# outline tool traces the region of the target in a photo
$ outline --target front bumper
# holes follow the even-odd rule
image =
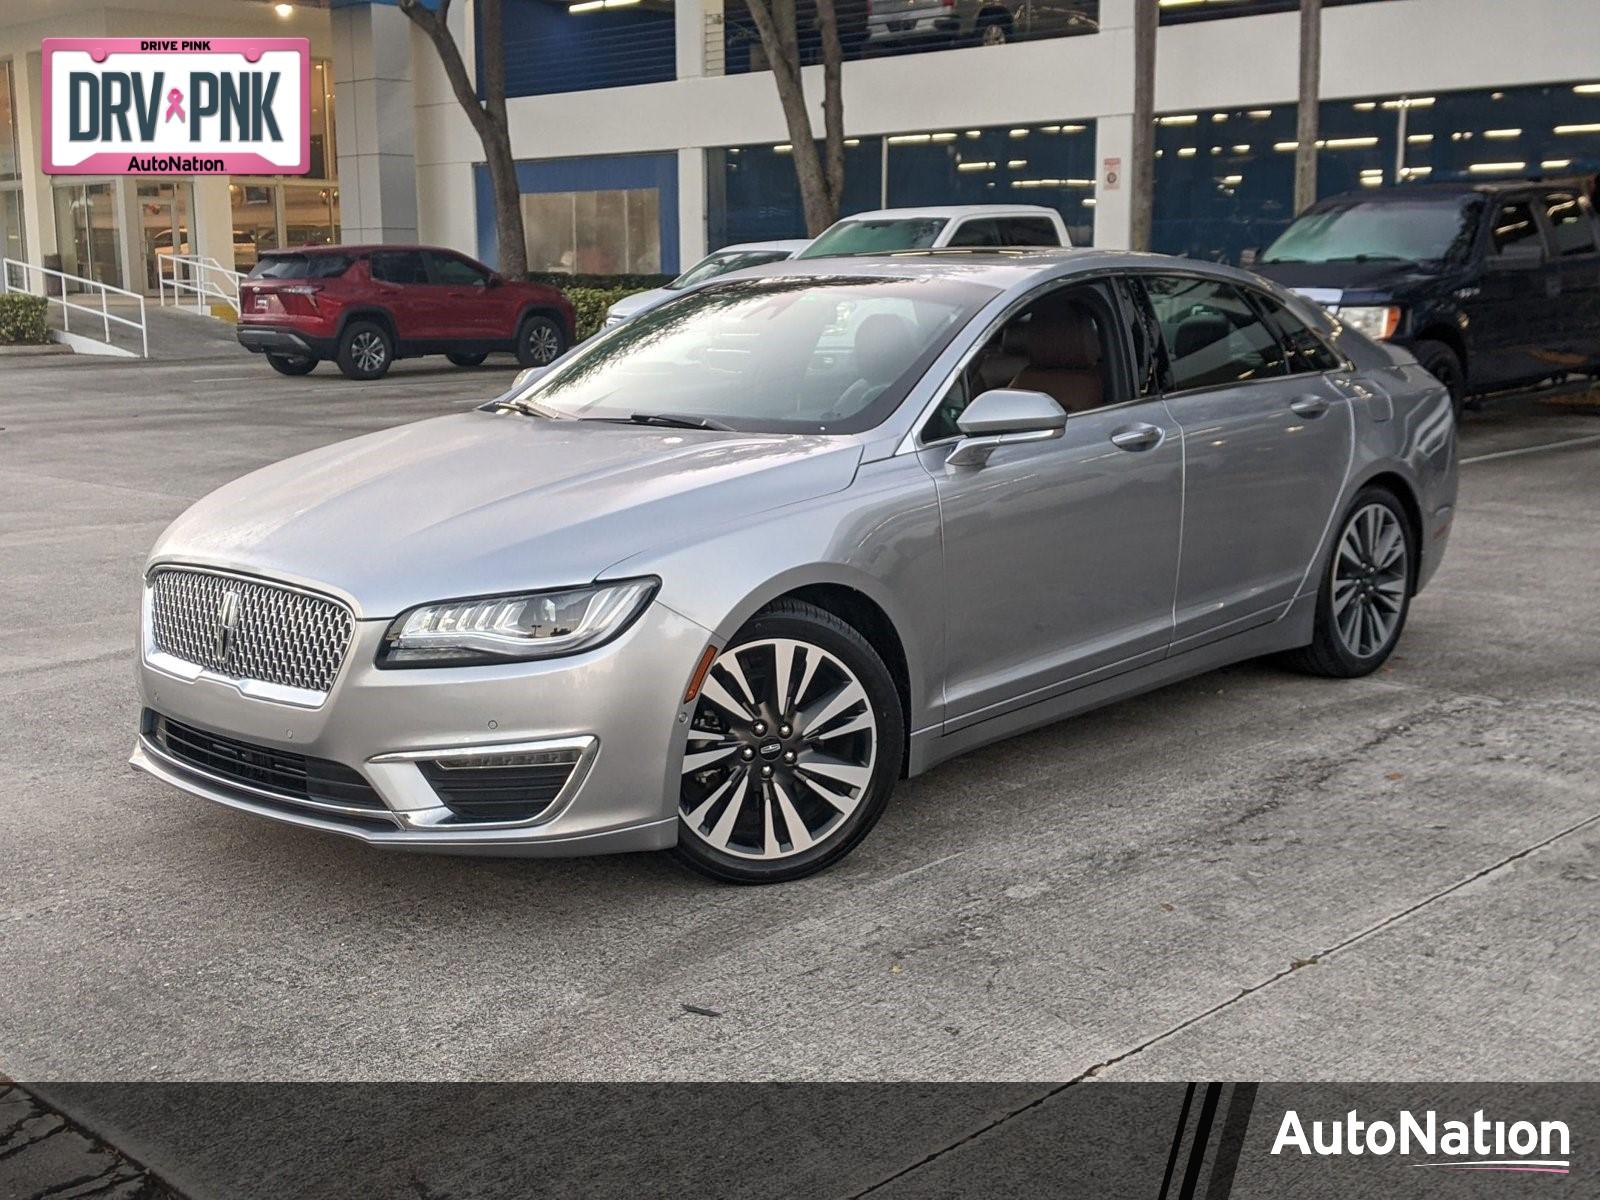
[[[140,731],[131,764],[193,795],[283,823],[349,836],[376,846],[446,852],[517,855],[570,855],[666,848],[676,842],[678,774],[688,716],[681,696],[711,633],[657,602],[615,642],[572,658],[498,666],[379,670],[374,662],[388,620],[358,621],[345,662],[327,696],[316,706],[249,694],[249,685],[204,672],[191,678],[171,672],[141,653],[137,684],[143,708],[223,737],[351,767],[371,785],[383,807],[365,811],[342,811],[249,786],[175,758],[146,730]],[[424,773],[423,763],[551,746],[580,744],[588,749],[557,798],[533,819],[513,822],[462,822],[445,806]]]

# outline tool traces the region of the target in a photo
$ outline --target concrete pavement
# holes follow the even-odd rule
[[[0,799],[9,863],[0,896],[0,1069],[20,1079],[810,1079],[1331,1078],[1594,1079],[1600,986],[1600,645],[1593,633],[1600,574],[1600,442],[1468,464],[1452,549],[1389,667],[1361,682],[1312,681],[1261,662],[1228,669],[966,756],[904,787],[869,842],[831,874],[778,889],[723,889],[683,873],[663,856],[536,862],[403,857],[252,820],[172,791],[126,767],[135,718],[130,662],[140,561],[160,528],[192,499],[254,466],[349,435],[473,403],[509,383],[511,366],[466,373],[428,359],[366,386],[320,371],[291,381],[246,357],[163,367],[79,362],[0,365],[0,710]],[[1474,456],[1600,434],[1600,407],[1593,398],[1507,405],[1469,420],[1463,453]]]

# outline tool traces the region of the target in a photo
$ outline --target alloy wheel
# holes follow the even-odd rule
[[[1403,613],[1408,579],[1409,562],[1406,532],[1398,515],[1387,505],[1372,502],[1352,513],[1341,536],[1333,570],[1332,615],[1341,643],[1356,658],[1369,658],[1383,651],[1393,636]]]
[[[387,351],[382,338],[378,333],[370,331],[360,331],[351,341],[351,357],[357,368],[364,372],[376,371],[382,366],[386,358]]]
[[[839,658],[811,642],[789,638],[767,638],[729,648],[718,657],[703,682],[684,757],[680,812],[684,830],[715,850],[735,857],[771,861],[799,855],[827,841],[861,804],[873,775],[880,740],[877,721],[861,679]]]
[[[547,365],[560,355],[561,349],[560,339],[554,327],[544,322],[535,322],[527,332],[528,357],[532,365],[539,366]]]

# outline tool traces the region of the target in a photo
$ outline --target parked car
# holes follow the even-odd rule
[[[604,323],[607,328],[657,307],[690,289],[737,270],[790,258],[810,244],[808,239],[742,243],[729,246],[711,253],[663,287],[626,296],[609,307]]]
[[[794,260],[740,272],[600,334],[484,407],[329,445],[231,482],[181,515],[154,547],[146,572],[136,765],[189,792],[246,812],[391,848],[534,855],[676,848],[691,866],[723,880],[760,883],[804,876],[841,859],[876,823],[897,781],[971,748],[1227,663],[1281,651],[1321,676],[1364,676],[1385,662],[1446,547],[1456,495],[1455,427],[1447,391],[1403,350],[1379,346],[1302,300],[1237,269],[1148,255],[1085,250]]]
[[[1416,184],[1341,194],[1315,204],[1267,249],[1252,269],[1327,306],[1341,321],[1374,338],[1406,347],[1449,388],[1459,407],[1467,397],[1577,372],[1600,373],[1600,226],[1593,208],[1593,178],[1526,182]]]
[[[970,205],[876,210],[852,215],[833,224],[794,257],[803,259],[950,247],[1063,247],[1072,244],[1060,213],[1048,207],[1027,205]]]
[[[573,343],[575,313],[560,290],[543,284],[510,281],[460,252],[435,247],[376,245],[266,251],[241,285],[237,340],[248,350],[264,354],[275,371],[294,376],[308,374],[322,360],[333,360],[347,378],[366,380],[382,377],[396,359],[441,353],[459,367],[478,366],[492,352],[512,352],[523,366],[548,365]]]
[[[867,48],[887,50],[918,40],[941,39],[996,46],[1014,40],[1097,32],[1099,22],[1079,3],[1068,0],[870,0],[867,21]]]

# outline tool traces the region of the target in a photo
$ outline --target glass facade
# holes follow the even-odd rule
[[[1095,125],[1085,121],[909,133],[847,140],[846,193],[841,215],[884,207],[992,203],[1041,205],[1060,211],[1076,244],[1091,243],[1096,179]],[[787,144],[732,147],[709,153],[708,232],[712,248],[740,242],[807,236],[797,181]]]
[[[120,228],[116,211],[118,183],[106,181],[86,184],[74,183],[59,184],[53,189],[59,251],[64,272],[123,288]]]
[[[934,51],[965,46],[985,46],[1096,33],[1099,28],[1099,0],[837,0],[835,8],[844,60]],[[770,68],[748,5],[741,0],[727,0],[720,18],[722,24],[708,26],[707,60],[709,73],[737,74]],[[820,39],[815,6],[802,0],[797,5],[800,50],[803,63],[820,62]]]
[[[21,161],[16,116],[15,95],[11,61],[0,59],[0,257],[24,259],[23,199],[20,180]]]
[[[521,199],[527,248],[527,263],[529,271],[574,274],[654,274],[662,271],[660,228],[660,193],[655,189],[642,188],[573,192],[525,193]]]
[[[672,0],[518,0],[509,0],[502,6],[501,41],[508,96],[543,95],[669,81],[676,75],[676,25]],[[480,65],[477,78],[482,79],[481,36],[477,44]]]
[[[1433,181],[1485,180],[1600,172],[1600,81],[1554,85],[1322,102],[1319,109],[1318,196],[1362,188]],[[1238,110],[1171,113],[1158,117],[1153,248],[1166,253],[1247,264],[1291,222],[1297,110],[1292,104]]]

